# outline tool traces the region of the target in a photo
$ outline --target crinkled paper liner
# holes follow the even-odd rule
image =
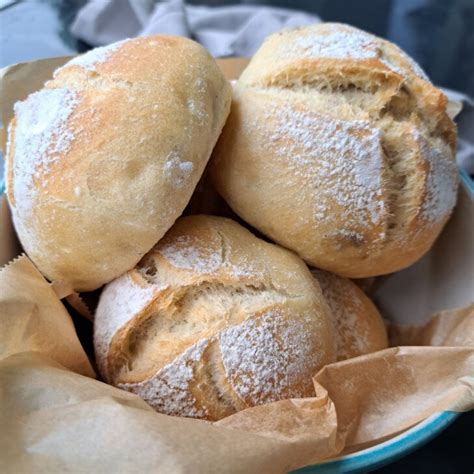
[[[391,342],[397,347],[326,366],[314,377],[315,397],[282,401],[245,410],[214,423],[157,414],[139,397],[96,380],[92,366],[78,339],[70,316],[60,300],[63,296],[81,313],[91,318],[90,311],[78,295],[61,282],[48,283],[25,255],[17,257],[0,271],[0,472],[176,472],[189,473],[236,472],[281,473],[334,456],[370,446],[397,434],[435,413],[446,410],[465,411],[474,407],[474,305],[467,305],[472,299],[472,240],[468,234],[473,202],[463,190],[461,202],[444,236],[456,235],[457,239],[440,239],[435,248],[410,275],[416,275],[410,285],[420,285],[413,314],[406,314],[410,304],[404,296],[405,275],[389,277],[383,285],[390,290],[387,298],[381,290],[377,298],[384,312],[397,322],[419,320],[418,313],[427,315],[435,300],[440,310],[447,300],[465,308],[440,312],[426,324],[411,328],[390,323]],[[51,60],[19,65],[1,73],[2,117],[5,124],[15,98],[21,98],[41,85],[62,60]],[[19,253],[9,220],[8,210],[2,201],[1,218],[0,264],[6,263]],[[243,63],[229,61],[220,63],[230,77],[237,75]],[[439,290],[440,284],[449,289],[449,299]],[[451,256],[450,264],[445,263],[446,255]]]
[[[213,424],[201,421],[169,417],[156,413],[138,397],[95,380],[93,371],[76,335],[71,319],[54,291],[26,256],[20,256],[0,271],[0,347],[1,423],[0,444],[2,472],[72,471],[77,472],[145,472],[152,469],[162,472],[282,472],[336,455],[343,450],[375,443],[408,428],[436,412],[447,410],[463,411],[474,407],[474,351],[471,345],[474,328],[474,305],[461,310],[442,312],[416,333],[408,331],[408,341],[415,340],[427,346],[397,347],[326,366],[314,378],[316,396],[312,398],[287,400],[247,409]],[[404,330],[397,332],[398,343],[403,343]],[[458,346],[439,347],[446,340]]]

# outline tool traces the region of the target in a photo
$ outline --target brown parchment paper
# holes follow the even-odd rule
[[[95,376],[89,361],[80,344],[76,334],[72,320],[51,286],[44,279],[28,258],[24,256],[20,256],[0,271],[0,358],[6,358],[17,353],[32,351],[45,353],[68,369],[78,373],[91,377]]]
[[[400,303],[384,290],[376,297],[389,308],[391,340],[397,347],[327,366],[314,376],[315,394],[313,398],[282,401],[245,410],[213,424],[206,422],[157,414],[140,398],[97,380],[77,337],[70,317],[59,298],[68,295],[68,289],[46,281],[26,256],[18,257],[0,271],[0,472],[107,472],[280,473],[374,444],[397,434],[441,410],[471,410],[474,405],[474,351],[472,334],[474,311],[470,289],[472,282],[458,276],[473,274],[470,259],[456,260],[462,271],[445,271],[449,255],[472,251],[467,247],[462,227],[471,226],[472,200],[464,189],[454,217],[444,233],[458,232],[457,239],[439,239],[427,258],[430,264],[420,268],[410,283],[420,291],[409,293],[411,304],[403,293],[397,294]],[[0,113],[3,121],[12,113],[8,109],[18,94],[22,97],[39,87],[62,61],[54,60],[18,65],[1,73],[0,89],[3,96]],[[440,297],[441,312],[428,322],[430,294],[435,290],[447,293],[453,284],[457,285],[453,307],[464,306],[461,310],[446,310]],[[410,321],[409,307],[426,314],[418,327],[401,327],[399,323]],[[219,62],[230,78],[242,69],[242,60],[226,60]],[[14,242],[8,212],[0,213],[2,227],[8,234],[0,237]],[[405,280],[412,275],[409,269],[389,278]]]
[[[0,268],[2,267],[10,261],[21,252],[20,245],[14,231],[13,224],[12,224],[10,212],[5,194],[0,196]]]

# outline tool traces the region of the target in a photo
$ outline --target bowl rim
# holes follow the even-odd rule
[[[434,414],[393,438],[366,449],[316,464],[306,466],[291,472],[294,474],[307,474],[312,473],[316,474],[329,473],[349,473],[366,472],[383,466],[399,459],[415,450],[435,437],[443,431],[460,416],[460,412],[455,412],[445,411]]]

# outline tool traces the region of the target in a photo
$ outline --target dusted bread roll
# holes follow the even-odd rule
[[[203,171],[229,112],[231,96],[230,86],[209,53],[197,43],[184,38],[161,36],[150,36],[116,43],[75,58],[55,72],[54,77],[43,88],[15,106],[15,117],[10,125],[7,159],[7,191],[17,233],[25,250],[41,271],[51,280],[64,280],[77,290],[91,290],[127,271],[164,235],[184,209]]]
[[[388,338],[386,328],[381,316],[374,304],[358,286],[350,280],[322,270],[311,269],[311,273],[318,281],[331,311],[336,332],[337,352],[337,359],[342,360],[388,348]]]
[[[297,256],[277,246],[264,242],[230,219],[200,215],[180,218],[168,233],[141,261],[135,268],[107,285],[102,293],[95,317],[94,343],[99,370],[107,382],[139,395],[158,411],[166,414],[217,420],[247,407],[291,397],[311,396],[313,392],[312,376],[324,365],[335,360],[335,340],[328,306],[307,267]]]
[[[429,249],[446,222],[455,204],[458,181],[454,155],[456,138],[454,125],[446,113],[447,98],[431,84],[421,69],[395,45],[352,27],[338,24],[321,24],[271,35],[255,55],[235,86],[231,113],[216,148],[211,170],[216,189],[239,216],[276,242],[296,252],[310,264],[349,277],[368,277],[396,271],[413,263]]]

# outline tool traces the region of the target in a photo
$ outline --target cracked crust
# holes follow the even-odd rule
[[[18,105],[16,110],[24,112],[11,123],[7,159],[7,191],[17,232],[24,248],[37,266],[50,280],[67,280],[75,290],[92,290],[113,279],[132,267],[166,232],[185,208],[208,160],[230,109],[230,87],[216,63],[206,50],[196,43],[184,38],[161,36],[150,36],[131,40],[107,47],[99,54],[95,50],[71,61],[59,69],[43,89]],[[50,96],[58,99],[57,109],[53,115]],[[62,98],[58,91],[65,91]]]
[[[216,420],[247,407],[290,397],[311,396],[313,392],[312,377],[320,367],[335,359],[335,347],[333,329],[327,304],[305,264],[292,253],[257,238],[238,224],[228,219],[201,215],[180,218],[165,236],[140,262],[134,269],[105,287],[95,316],[94,341],[98,366],[103,377],[111,383],[142,395],[156,410],[169,414]]]
[[[329,23],[279,33],[268,38],[250,62],[235,86],[231,113],[214,151],[210,172],[216,189],[239,216],[276,242],[296,252],[311,265],[350,277],[368,277],[392,272],[412,264],[429,249],[446,222],[455,204],[458,180],[454,154],[456,143],[455,126],[446,113],[446,97],[431,84],[421,69],[395,45],[353,27]]]

